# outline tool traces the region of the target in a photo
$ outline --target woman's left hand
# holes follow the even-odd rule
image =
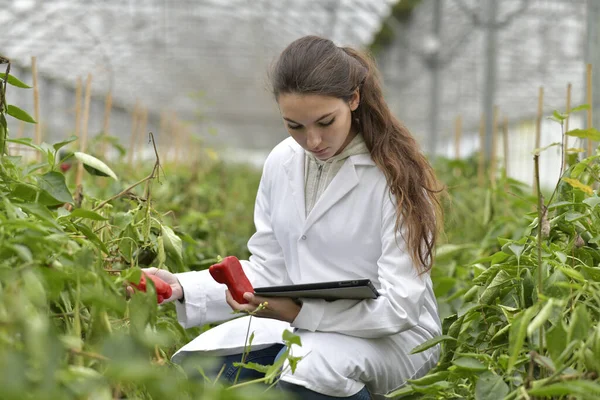
[[[269,298],[257,296],[248,292],[244,293],[244,298],[250,303],[246,304],[241,304],[234,300],[229,290],[226,290],[226,300],[232,309],[244,312],[254,312],[261,303],[267,303],[266,307],[254,314],[254,315],[258,317],[275,319],[291,323],[295,320],[302,307],[290,298]]]

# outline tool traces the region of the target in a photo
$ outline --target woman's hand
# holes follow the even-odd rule
[[[253,315],[258,317],[275,319],[291,323],[295,320],[302,307],[290,298],[286,298],[260,297],[248,292],[244,293],[244,298],[250,303],[246,304],[241,304],[234,300],[229,290],[226,290],[226,300],[232,309],[243,312],[254,312],[261,303],[267,303],[265,307]]]
[[[141,269],[143,270],[141,271],[147,275],[154,275],[167,283],[171,286],[172,290],[172,295],[168,299],[164,299],[162,303],[165,303],[181,299],[183,296],[183,288],[174,274],[166,270],[153,267]],[[134,290],[132,286],[127,286],[127,291],[130,296],[134,294]]]

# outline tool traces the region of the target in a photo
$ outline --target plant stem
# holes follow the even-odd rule
[[[248,351],[247,346],[250,330],[252,318],[252,315],[250,315],[244,346],[244,350],[242,356],[241,363],[244,363]],[[237,384],[238,379],[240,374],[243,367],[239,366],[234,382],[234,385]]]
[[[543,197],[541,192],[540,183],[539,160],[539,153],[534,156],[536,191],[538,199],[538,219],[537,234],[538,240],[537,240],[538,276],[538,300],[543,291],[543,273],[542,250],[542,239],[543,241],[542,231],[543,221],[546,214],[546,209],[544,206]],[[542,325],[539,330],[539,353],[543,355],[543,344],[544,330]]]
[[[155,142],[154,137],[152,133],[150,133],[151,138],[154,148],[156,157],[156,161],[152,171],[150,175],[135,183],[117,194],[102,202],[92,210],[96,211],[100,209],[110,202],[126,194],[131,190],[137,186],[149,180],[156,178],[159,175],[156,175],[161,166],[159,157]]]

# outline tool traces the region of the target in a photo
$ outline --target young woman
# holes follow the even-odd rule
[[[255,334],[252,356],[261,362],[272,363],[282,347],[281,332],[290,327],[302,338],[302,348],[294,348],[294,356],[303,356],[294,373],[283,371],[280,386],[307,399],[349,398],[362,399],[383,395],[403,385],[406,380],[422,376],[437,363],[439,347],[411,356],[411,349],[442,333],[429,273],[439,222],[438,184],[432,169],[408,130],[392,116],[384,100],[376,68],[371,59],[351,48],[336,46],[332,41],[309,35],[295,41],[282,52],[271,73],[272,87],[284,124],[291,135],[272,150],[265,163],[255,206],[256,233],[249,240],[250,259],[241,264],[254,287],[367,278],[371,280],[381,295],[378,299],[330,301],[304,298],[300,303],[288,298],[268,298],[268,309],[260,311],[252,323]],[[148,269],[172,285],[179,321],[185,327],[229,320],[235,317],[231,310],[252,311],[265,299],[246,292],[247,304],[240,304],[205,271],[171,274],[164,270]],[[240,361],[249,317],[241,317],[222,324],[204,333],[182,351],[200,351],[227,356],[226,362]],[[235,368],[228,366],[224,376],[235,376]]]

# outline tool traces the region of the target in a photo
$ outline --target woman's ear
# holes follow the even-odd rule
[[[351,110],[351,111],[355,111],[358,107],[360,103],[360,94],[358,89],[356,89],[349,101],[349,106]]]

